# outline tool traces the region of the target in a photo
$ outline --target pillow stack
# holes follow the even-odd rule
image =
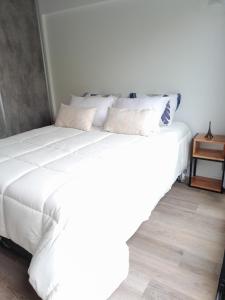
[[[151,98],[153,98],[157,96],[162,96],[168,99],[165,110],[164,111],[161,117],[161,120],[160,125],[163,126],[168,126],[172,124],[175,114],[176,111],[179,107],[181,100],[181,95],[180,93],[174,94],[155,95],[143,95],[135,93],[130,93],[129,97],[132,98],[147,99],[151,100]]]
[[[143,98],[140,99],[120,98],[113,104],[114,110],[110,109],[109,116],[104,127],[104,130],[117,133],[132,134],[136,134],[141,135],[148,136],[152,133],[159,132],[160,119],[165,109],[168,99],[160,96],[156,96],[151,98],[151,100]]]
[[[106,120],[108,112],[108,110],[113,104],[115,100],[113,96],[105,97],[100,96],[80,97],[72,96],[70,104],[72,107],[79,108],[96,108],[96,112],[93,123],[93,126],[102,127],[103,127],[104,124]]]
[[[152,133],[155,133],[159,131],[159,125],[160,115],[155,111],[151,109],[134,110],[130,109],[113,107],[109,111],[108,117],[106,122],[104,126],[104,130],[109,132],[125,134],[136,135],[148,136]]]
[[[165,110],[166,105],[169,100],[169,98],[167,97],[158,96],[154,96],[152,97],[138,98],[134,99],[126,98],[122,98],[118,99],[114,105],[115,107],[120,108],[124,108],[136,110],[137,109],[149,109],[157,111],[160,115],[160,117],[161,117]]]
[[[180,95],[161,95],[149,96],[143,95],[137,98],[137,94],[131,93],[129,98],[121,98],[117,99],[114,95],[105,95],[89,94],[84,97],[71,96],[70,105],[61,105],[55,124],[55,126],[76,128],[81,130],[88,131],[94,126],[100,127],[107,131],[116,133],[147,136],[160,131],[160,125],[168,126],[172,123],[175,112],[179,105],[180,101]]]
[[[108,114],[108,110],[113,104],[115,100],[115,96],[109,96],[105,97],[101,96],[96,96],[80,97],[72,95],[71,98],[70,105],[66,105],[62,104],[61,105],[58,115],[56,119],[55,126],[62,127],[67,127],[74,128],[86,131],[90,130],[92,126],[103,127],[106,120]]]

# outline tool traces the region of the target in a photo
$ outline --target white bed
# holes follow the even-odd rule
[[[186,168],[191,134],[187,126],[182,123],[174,122],[170,127],[162,128],[160,133],[147,137],[112,134],[96,128],[88,132],[51,126],[38,129],[0,140],[0,235],[12,240],[34,255],[29,270],[30,282],[40,297],[47,300],[77,299],[82,300],[106,300],[127,275],[129,266],[129,253],[126,242],[142,222],[147,219],[162,196],[169,190],[176,179]]]

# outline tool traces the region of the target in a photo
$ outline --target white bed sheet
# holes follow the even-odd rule
[[[34,255],[29,270],[30,281],[36,291],[42,299],[52,300],[73,299],[84,300],[88,299],[105,300],[126,276],[128,271],[129,255],[126,242],[142,222],[147,219],[157,203],[187,166],[188,153],[191,136],[190,129],[183,123],[175,122],[170,127],[162,128],[160,133],[149,137],[131,136],[108,133],[96,128],[89,132],[84,132],[79,130],[50,126],[38,129],[0,140],[0,235],[11,239]]]

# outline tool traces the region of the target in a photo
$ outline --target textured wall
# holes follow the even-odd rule
[[[8,135],[9,135],[50,124],[50,116],[45,77],[44,72],[41,48],[35,5],[33,0],[0,0],[0,92],[2,97],[7,123]],[[4,130],[0,127],[0,132]],[[1,112],[0,117],[2,119]]]

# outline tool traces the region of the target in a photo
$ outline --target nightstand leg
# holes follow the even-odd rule
[[[194,162],[194,170],[193,175],[196,176],[197,163],[197,159],[195,157]]]
[[[192,170],[193,158],[191,157],[190,163],[190,167],[189,180],[189,186],[191,186]]]
[[[221,186],[222,184],[221,189],[222,194],[223,193],[223,189],[224,189],[223,185],[225,176],[225,160],[223,163],[223,170],[222,177],[222,181]]]

